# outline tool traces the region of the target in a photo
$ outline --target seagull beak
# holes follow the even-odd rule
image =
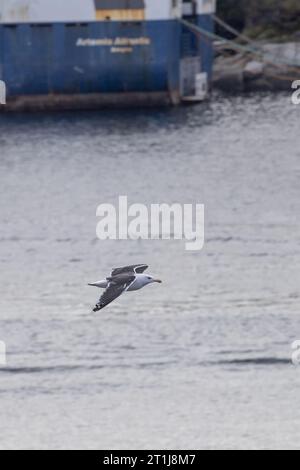
[[[160,283],[161,285],[162,281],[158,279],[154,279],[153,282]]]

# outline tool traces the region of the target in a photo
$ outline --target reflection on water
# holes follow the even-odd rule
[[[291,366],[291,343],[300,336],[299,300],[300,240],[299,209],[300,139],[297,127],[299,109],[291,106],[286,96],[257,95],[240,98],[215,97],[213,102],[194,107],[161,111],[0,116],[0,182],[1,186],[0,279],[0,339],[7,343],[8,367],[0,369],[1,424],[5,431],[1,437],[0,448],[253,448],[300,447],[300,412],[297,406],[300,370]],[[186,252],[183,241],[99,241],[96,237],[96,207],[104,202],[117,204],[119,195],[128,195],[128,203],[204,203],[206,208],[206,244],[202,252]],[[151,273],[163,279],[164,284],[150,286],[139,292],[126,294],[97,315],[89,314],[99,292],[85,285],[107,275],[112,267],[145,262],[151,266]]]

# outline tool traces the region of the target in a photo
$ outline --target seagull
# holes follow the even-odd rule
[[[110,276],[103,280],[98,282],[87,284],[90,286],[106,289],[93,310],[93,312],[97,312],[101,310],[125,292],[134,291],[138,290],[152,283],[162,283],[162,281],[144,273],[148,269],[148,265],[144,264],[139,264],[113,269]]]

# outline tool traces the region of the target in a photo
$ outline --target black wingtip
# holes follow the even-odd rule
[[[102,310],[103,306],[101,305],[96,305],[94,309],[93,308],[93,312],[95,312],[95,313],[101,310]]]

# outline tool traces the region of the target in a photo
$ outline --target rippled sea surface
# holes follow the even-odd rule
[[[7,345],[7,366],[0,369],[0,397],[1,449],[85,449],[300,448],[300,369],[291,364],[291,343],[300,338],[300,158],[299,107],[292,106],[287,95],[254,95],[230,98],[214,96],[212,102],[189,108],[162,110],[40,115],[0,115],[0,339]],[[186,252],[183,241],[99,241],[96,237],[96,207],[103,202],[117,203],[119,195],[128,195],[128,203],[204,203],[206,207],[206,242],[202,252]],[[89,313],[100,293],[85,284],[105,277],[113,267],[132,263],[149,263],[152,274],[163,279],[164,283],[152,285],[137,293],[128,293],[98,314]]]

